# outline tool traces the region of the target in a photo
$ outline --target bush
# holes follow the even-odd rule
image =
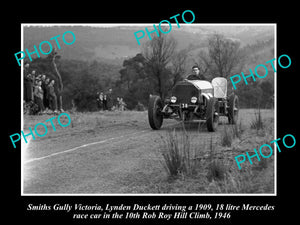
[[[168,132],[167,138],[164,139],[164,144],[161,150],[162,155],[164,160],[163,165],[170,177],[175,177],[179,175],[190,175],[194,173],[196,168],[195,153],[195,149],[192,148],[190,142],[190,138],[188,134],[183,130],[178,137],[175,129],[172,131]]]
[[[226,172],[226,169],[223,161],[216,158],[214,150],[215,150],[215,146],[213,144],[212,137],[211,135],[210,144],[209,154],[208,161],[208,169],[207,178],[209,181],[216,180],[223,180],[225,176]],[[225,139],[229,137],[230,135],[230,137],[228,140],[229,142],[231,147],[232,137],[231,133],[228,137],[227,135]]]
[[[263,119],[262,118],[260,109],[259,107],[258,111],[256,111],[254,112],[255,116],[254,120],[250,123],[251,130],[252,129],[256,129],[258,132],[258,130],[262,130],[264,127]]]
[[[230,147],[232,143],[233,137],[233,135],[230,130],[228,130],[226,125],[225,124],[223,131],[221,135],[221,146],[223,146]]]

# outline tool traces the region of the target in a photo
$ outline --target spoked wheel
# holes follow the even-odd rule
[[[230,124],[236,124],[238,119],[239,107],[239,103],[238,96],[233,94],[229,98],[229,103],[228,116],[228,120]]]
[[[214,98],[210,98],[207,103],[206,116],[206,122],[208,131],[213,132],[217,130],[217,128],[219,120],[219,116],[215,110],[215,100]]]
[[[159,96],[151,96],[149,100],[148,111],[148,117],[149,123],[152,129],[157,130],[161,128],[163,121],[163,116],[162,112],[163,106],[161,99]]]

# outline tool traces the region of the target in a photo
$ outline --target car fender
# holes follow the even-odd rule
[[[202,96],[206,98],[208,100],[214,96],[210,93],[201,93],[200,97],[202,97]]]

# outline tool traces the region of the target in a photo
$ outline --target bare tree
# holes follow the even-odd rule
[[[166,68],[167,64],[169,64],[172,58],[176,45],[176,41],[172,37],[168,37],[160,32],[159,37],[155,37],[150,41],[146,43],[143,50],[143,54],[146,60],[146,63],[149,70],[150,75],[155,81],[157,85],[157,91],[161,98],[164,99],[166,92],[166,81],[168,80],[168,76]]]
[[[57,54],[57,53],[55,48],[54,47],[53,54],[51,54],[52,60],[52,64],[56,73],[56,77],[58,78],[58,94],[57,98],[58,102],[58,106],[61,112],[62,110],[63,112],[62,105],[62,100],[63,84],[62,79],[57,67],[56,63],[55,62],[56,57],[59,58],[61,57]]]
[[[203,52],[205,51],[200,52],[199,56],[201,60],[200,59],[200,64],[204,65],[203,66],[203,70],[207,73],[208,72],[214,76],[214,77],[218,76],[226,78],[231,75],[235,72],[238,73],[241,71],[243,62],[243,55],[240,49],[240,42],[231,40],[219,34],[213,34],[208,40],[208,52]]]
[[[171,68],[172,74],[171,81],[171,85],[169,89],[172,89],[178,81],[182,79],[184,74],[186,73],[186,62],[188,58],[188,55],[189,49],[185,49],[175,52],[171,60]]]
[[[210,71],[213,63],[212,63],[210,58],[207,52],[203,51],[200,51],[198,57],[199,55],[200,61],[197,63],[195,63],[199,66],[200,72],[201,74],[205,75],[205,77],[209,76],[211,74],[208,74]]]

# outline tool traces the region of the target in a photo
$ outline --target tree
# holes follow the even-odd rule
[[[130,90],[132,85],[139,79],[143,79],[145,76],[145,72],[144,68],[145,64],[145,60],[144,56],[140,53],[135,56],[135,57],[128,59],[124,60],[123,64],[123,68],[118,72],[121,74],[121,82],[127,85],[127,90]]]
[[[186,62],[188,58],[188,54],[189,50],[188,49],[184,49],[174,53],[173,57],[171,59],[171,69],[170,69],[172,73],[171,82],[171,86],[170,84],[169,90],[173,88],[178,81],[182,79],[186,71]]]
[[[72,83],[67,85],[66,88],[67,93],[66,94],[67,99],[72,99],[73,104],[77,107],[78,111],[92,111],[97,110],[96,103],[96,94],[98,90],[103,88],[102,87],[98,77],[94,76],[89,72],[88,68],[83,68],[80,72],[80,73],[73,77],[72,82]]]
[[[263,91],[260,86],[259,83],[249,79],[248,84],[247,86],[245,82],[243,82],[235,92],[238,95],[239,99],[239,107],[242,108],[255,108],[262,107],[261,103],[262,101],[262,97]]]
[[[202,64],[204,68],[203,67],[204,72],[208,72],[215,77],[224,77],[226,78],[234,73],[238,73],[242,70],[244,57],[240,49],[240,44],[238,41],[234,41],[226,38],[222,35],[218,34],[213,34],[208,40],[208,52],[200,52],[199,56],[201,60],[200,64]]]
[[[265,108],[272,108],[274,105],[274,83],[271,81],[265,80],[260,83],[260,87],[262,91],[261,99],[260,100],[260,107]]]
[[[146,60],[142,54],[138,53],[137,55],[131,58],[124,60],[123,64],[123,68],[119,71],[120,75],[120,80],[116,84],[116,88],[119,95],[123,98],[127,105],[127,109],[134,109],[139,102],[147,106],[148,98],[149,94],[152,92],[153,86],[149,80],[149,78],[146,73]]]
[[[58,102],[58,106],[61,111],[63,107],[62,106],[63,102],[62,104],[62,99],[63,85],[62,78],[57,68],[57,66],[55,62],[56,57],[57,58],[61,58],[60,57],[57,53],[55,49],[54,47],[54,49],[50,55],[51,58],[52,56],[52,64],[54,68],[56,76],[57,76],[58,80],[58,99],[57,97]]]
[[[174,53],[176,45],[176,41],[172,37],[168,37],[164,35],[160,32],[159,37],[154,37],[151,41],[147,42],[143,50],[143,54],[146,60],[146,64],[148,71],[148,75],[152,78],[155,83],[156,88],[156,92],[157,92],[163,100],[168,90],[166,86],[170,73],[170,72],[167,68],[167,66],[170,62]]]

